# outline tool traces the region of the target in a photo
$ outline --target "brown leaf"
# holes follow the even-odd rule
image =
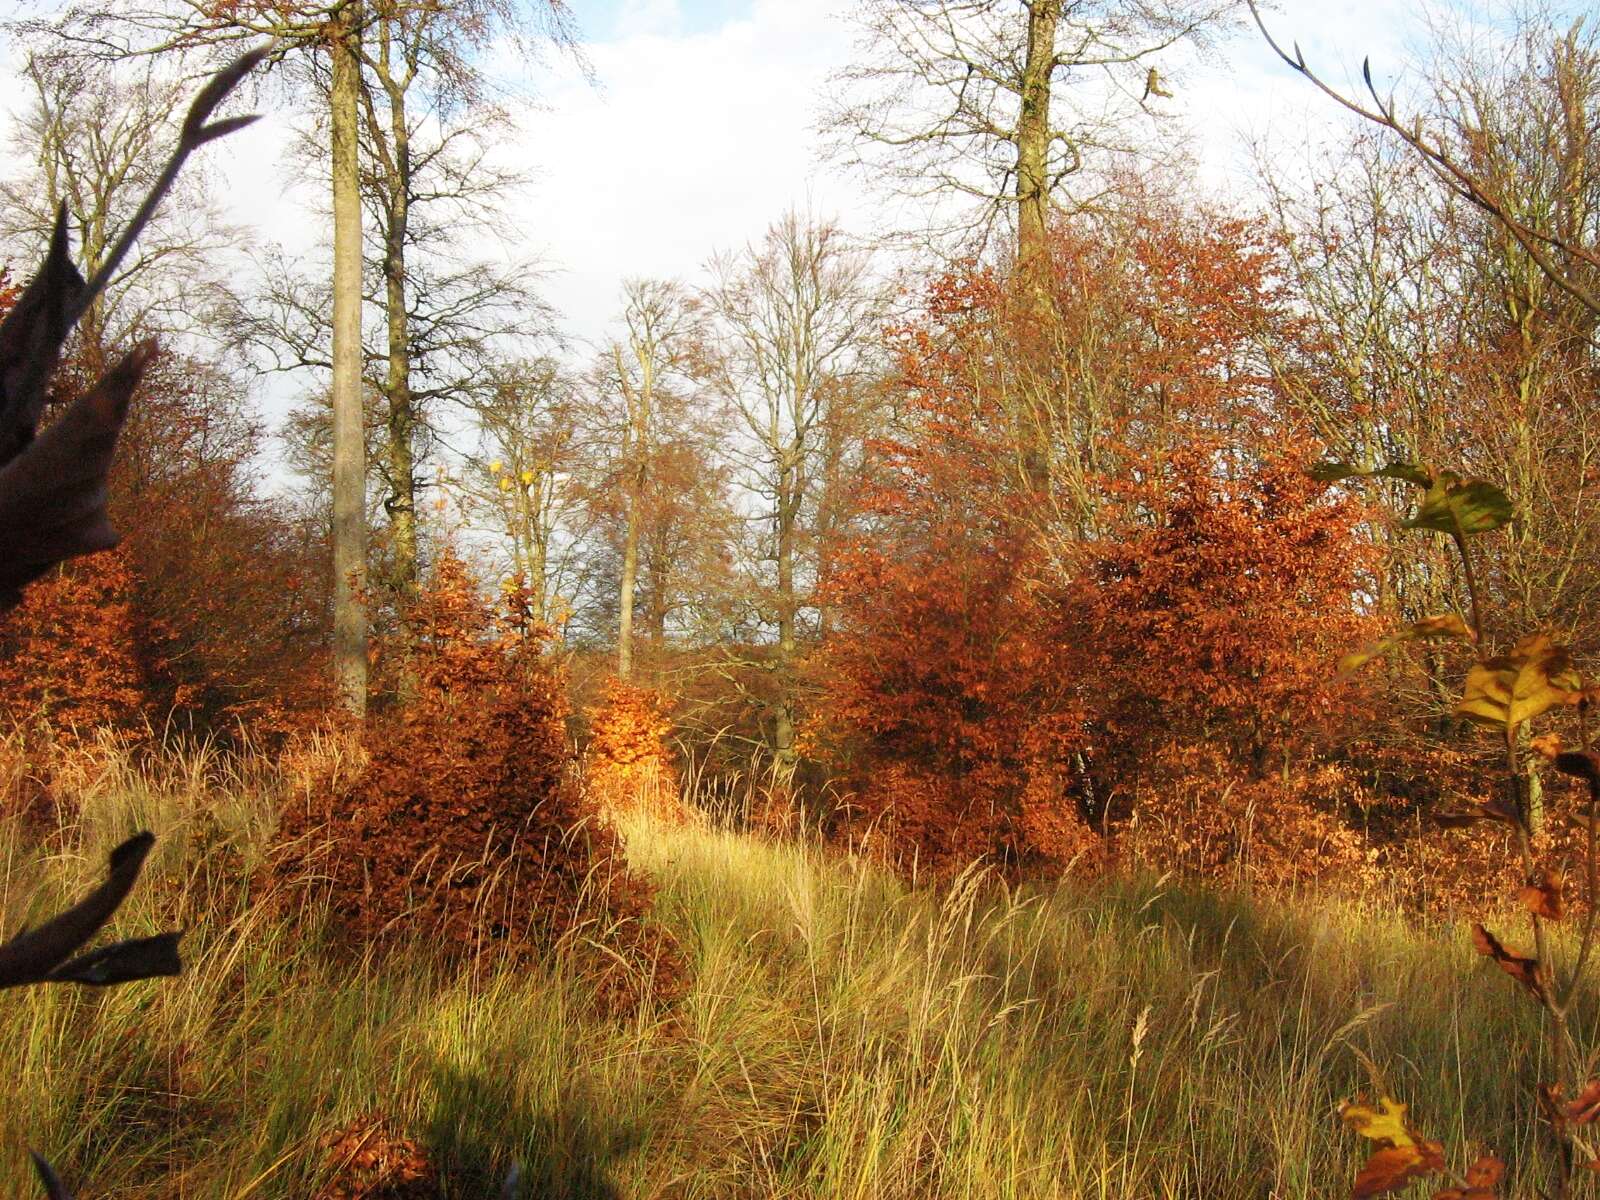
[[[155,837],[145,831],[123,842],[111,852],[106,880],[80,902],[33,930],[26,931],[0,946],[0,988],[48,981],[69,957],[94,935],[119,907],[134,884]],[[87,971],[102,954],[108,956],[113,973],[129,965],[112,953],[120,948],[111,947],[97,955],[88,955],[67,966],[84,965]],[[147,949],[138,956],[147,966],[152,962]],[[98,982],[115,982],[109,978]]]
[[[1462,828],[1487,820],[1502,823],[1515,828],[1520,825],[1520,819],[1507,801],[1501,798],[1485,802],[1475,803],[1463,809],[1443,810],[1434,812],[1432,816],[1436,823],[1445,828]]]
[[[21,589],[61,561],[115,546],[117,539],[106,517],[107,481],[116,442],[133,392],[155,353],[154,342],[141,343],[37,438],[32,438],[0,470],[0,612],[19,601]]]
[[[1537,960],[1510,953],[1480,922],[1472,926],[1474,944],[1480,953],[1494,960],[1501,969],[1524,986],[1534,997],[1542,1002],[1544,998],[1544,989],[1539,974],[1539,965]]]
[[[1561,879],[1553,869],[1545,869],[1537,883],[1525,886],[1518,891],[1519,902],[1530,912],[1547,920],[1561,920],[1565,913]]]
[[[1600,1115],[1600,1078],[1593,1078],[1586,1083],[1578,1095],[1561,1107],[1560,1112],[1564,1119],[1571,1124],[1593,1124]]]
[[[71,1195],[48,1160],[30,1149],[29,1153],[37,1174],[49,1200],[73,1200]]]
[[[1551,732],[1539,735],[1530,739],[1529,746],[1531,751],[1550,761],[1554,761],[1563,752],[1563,740],[1559,734]]]
[[[1565,774],[1580,778],[1593,785],[1600,784],[1600,756],[1591,751],[1572,751],[1557,753],[1552,760],[1557,770]]]
[[[1356,1178],[1352,1191],[1353,1200],[1360,1200],[1401,1189],[1414,1179],[1431,1172],[1442,1170],[1444,1165],[1442,1148],[1438,1142],[1422,1140],[1412,1144],[1382,1147],[1374,1151]]]
[[[1496,1190],[1504,1176],[1505,1164],[1493,1155],[1482,1155],[1467,1168],[1465,1175],[1465,1187],[1440,1190],[1434,1194],[1434,1200],[1497,1200]]]

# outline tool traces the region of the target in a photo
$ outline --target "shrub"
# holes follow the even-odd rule
[[[365,735],[366,765],[343,781],[317,790],[283,815],[283,844],[274,868],[279,880],[325,892],[333,916],[350,939],[390,941],[403,934],[433,939],[450,959],[476,955],[497,946],[547,949],[565,937],[609,942],[645,974],[654,969],[657,933],[643,923],[650,892],[624,868],[616,835],[585,806],[569,775],[564,671],[548,647],[551,631],[532,620],[528,594],[512,590],[498,615],[482,600],[461,560],[447,553],[407,619],[415,640],[410,701],[370,724]]]
[[[607,681],[603,702],[589,710],[590,736],[584,763],[584,780],[589,800],[598,811],[609,814],[640,812],[668,821],[682,820],[685,815],[676,768],[667,741],[671,728],[664,700],[657,692],[617,679]]]

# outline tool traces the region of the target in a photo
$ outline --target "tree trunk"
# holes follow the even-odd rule
[[[1046,263],[1049,204],[1048,154],[1050,141],[1051,90],[1056,51],[1056,35],[1063,0],[1033,0],[1028,6],[1027,48],[1016,133],[1015,199],[1017,207],[1017,266],[1031,287],[1043,287]]]
[[[777,513],[777,565],[778,653],[777,670],[779,693],[774,722],[773,749],[780,778],[787,779],[795,764],[795,752],[793,664],[797,653],[797,603],[795,591],[795,538],[801,498],[792,494],[798,487],[797,481],[786,478],[778,500]],[[786,475],[791,474],[793,469],[785,468]]]
[[[639,561],[640,519],[639,489],[634,485],[629,500],[619,593],[618,677],[624,680],[630,679],[632,668],[632,653],[634,602]]]
[[[387,153],[377,127],[373,131],[382,170],[382,208],[385,219],[383,264],[387,342],[387,366],[384,386],[387,414],[389,492],[384,505],[390,522],[393,586],[403,607],[416,599],[419,570],[416,501],[415,438],[417,419],[411,381],[410,324],[407,306],[407,272],[406,253],[412,168],[405,90],[415,73],[405,66],[397,79],[391,59],[394,31],[386,23],[376,70],[388,101]],[[409,631],[403,635],[409,646]]]
[[[334,245],[332,320],[333,502],[333,647],[335,682],[341,704],[358,718],[366,715],[368,619],[364,600],[366,567],[364,418],[362,401],[361,288],[362,251],[357,126],[359,114],[359,5],[350,2],[334,17],[329,47],[331,59],[331,174]]]

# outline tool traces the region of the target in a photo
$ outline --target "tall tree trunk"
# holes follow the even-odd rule
[[[415,437],[418,418],[411,384],[410,320],[407,305],[406,249],[412,169],[405,91],[415,71],[403,65],[403,77],[397,78],[391,58],[394,30],[386,24],[377,68],[388,102],[388,153],[380,153],[385,220],[383,265],[387,343],[387,366],[384,388],[387,412],[389,494],[384,503],[391,527],[392,583],[403,606],[415,600],[419,575],[416,512]]]
[[[625,497],[627,505],[626,529],[619,587],[619,621],[618,676],[625,680],[630,678],[632,669],[634,600],[638,576],[643,494],[648,464],[648,449],[653,419],[655,372],[654,348],[642,349],[636,338],[633,349],[640,368],[638,388],[630,386],[621,364],[621,351],[617,350],[617,364],[627,411],[624,445]]]
[[[1051,412],[1058,390],[1059,364],[1051,348],[1055,308],[1052,298],[1048,236],[1050,208],[1049,154],[1051,138],[1051,94],[1056,55],[1056,35],[1064,0],[1029,0],[1027,46],[1016,134],[1015,198],[1017,205],[1017,277],[1029,326],[1027,337],[1032,351],[1012,404],[1020,443],[1020,464],[1024,485],[1037,496],[1047,495],[1051,484]]]
[[[638,489],[636,483],[630,491],[619,591],[619,614],[618,677],[624,680],[630,679],[632,668],[634,601],[638,571],[641,516]]]
[[[1050,141],[1051,88],[1056,52],[1056,36],[1063,0],[1032,0],[1028,5],[1027,47],[1016,135],[1015,199],[1018,207],[1016,255],[1019,269],[1032,286],[1043,286],[1046,262],[1049,204],[1048,154]]]
[[[793,666],[797,651],[797,602],[795,590],[795,538],[801,498],[794,494],[798,489],[798,481],[786,478],[778,500],[777,513],[777,543],[778,675],[779,695],[775,714],[773,744],[776,765],[782,778],[787,779],[796,762],[794,721],[795,717]]]
[[[337,12],[331,31],[331,174],[334,246],[332,320],[334,674],[341,704],[351,713],[364,718],[366,705],[368,628],[364,597],[366,572],[365,459],[362,394],[361,291],[362,252],[357,125],[359,114],[359,4],[353,0]]]

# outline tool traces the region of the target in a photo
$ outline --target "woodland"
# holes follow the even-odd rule
[[[11,175],[0,190],[0,760],[0,1006],[0,1187],[14,1195],[435,1200],[442,1197],[1570,1197],[1600,1195],[1600,755],[1588,749],[1600,652],[1600,251],[1600,25],[1521,5],[1466,34],[1446,21],[1394,93],[1385,63],[1344,89],[1295,43],[1295,14],[1235,0],[861,0],[856,58],[831,79],[822,125],[834,164],[876,195],[937,199],[928,225],[876,240],[798,208],[686,279],[629,278],[603,345],[563,339],[559,287],[498,248],[521,182],[492,151],[516,132],[495,62],[586,64],[582,6],[561,0],[102,0],[30,7],[5,27],[18,63]],[[1248,197],[1206,192],[1170,121],[1188,62],[1266,44],[1339,132],[1316,159],[1257,154]],[[268,108],[296,125],[288,170],[317,181],[326,253],[305,258],[230,230],[206,155]]]

